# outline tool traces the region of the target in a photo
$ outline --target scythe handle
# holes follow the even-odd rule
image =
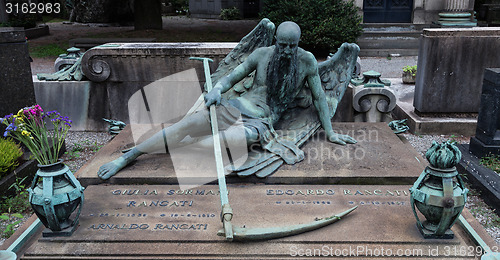
[[[212,130],[213,137],[215,158],[218,180],[222,208],[221,215],[221,220],[223,223],[225,234],[226,240],[231,241],[233,240],[233,233],[231,221],[233,213],[231,208],[229,204],[228,197],[227,187],[225,177],[225,172],[222,158],[222,154],[220,141],[219,134],[218,124],[215,105],[214,104],[210,106],[210,118]],[[212,62],[214,61],[208,58],[191,57],[190,60],[198,60],[203,61],[205,77],[206,81],[206,89],[209,93],[212,89],[212,83],[210,74],[209,61]]]

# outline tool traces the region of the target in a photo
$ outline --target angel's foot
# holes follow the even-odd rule
[[[127,165],[126,161],[124,158],[120,157],[120,158],[105,164],[99,168],[98,173],[97,172],[98,177],[102,179],[102,180],[106,180],[113,176],[119,171]]]

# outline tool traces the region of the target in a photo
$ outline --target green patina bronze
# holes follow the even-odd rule
[[[411,205],[415,216],[417,220],[417,226],[424,238],[441,238],[450,239],[454,237],[453,233],[450,229],[460,215],[465,205],[468,189],[464,187],[463,182],[454,166],[461,160],[461,152],[452,142],[444,142],[440,144],[433,142],[432,147],[426,152],[426,157],[430,164],[421,174],[410,190],[411,196]],[[425,216],[426,221],[421,222],[417,214],[415,207]]]
[[[29,200],[33,209],[40,220],[50,231],[44,231],[42,236],[70,236],[74,232],[78,225],[79,217],[82,207],[84,199],[84,189],[73,175],[66,164],[65,166],[60,160],[58,163],[47,165],[39,165],[40,169],[36,173],[30,188],[28,189],[29,193]],[[78,211],[74,220],[69,219],[71,215],[78,207]]]
[[[37,74],[37,76],[38,80],[55,81],[80,81],[84,79],[84,74],[82,73],[81,64],[81,59],[79,59],[71,66],[69,66],[61,70],[51,74],[49,73],[45,73]]]
[[[109,123],[108,132],[111,135],[116,135],[120,133],[125,127],[126,125],[125,123],[121,121],[115,120],[110,119],[102,118],[105,122]]]
[[[362,74],[363,76],[351,80],[351,83],[355,86],[365,85],[363,86],[365,87],[378,87],[391,86],[391,81],[387,80],[380,79],[381,75],[380,73],[376,71],[371,70],[366,72]]]
[[[227,241],[242,241],[265,240],[290,236],[314,230],[332,224],[356,209],[356,206],[340,214],[323,219],[319,219],[311,223],[280,227],[256,228],[245,228],[233,227],[232,221],[233,215],[233,211],[229,203],[228,192],[225,177],[225,171],[223,163],[222,153],[220,141],[216,107],[215,104],[210,104],[210,119],[213,137],[214,149],[221,204],[221,220],[223,224],[223,229],[218,232],[218,236],[225,236]],[[189,59],[203,61],[206,80],[206,89],[208,93],[213,89],[210,74],[210,69],[208,63],[214,61],[208,58],[202,58],[192,57]]]
[[[129,151],[119,158],[102,166],[97,173],[101,179],[108,179],[142,154],[164,149],[165,145],[164,140],[170,140],[169,144],[180,146],[188,145],[185,138],[192,136],[211,136],[208,108],[214,103],[224,118],[230,118],[236,113],[240,113],[244,124],[246,140],[242,140],[247,146],[259,144],[262,149],[251,149],[247,160],[240,168],[230,170],[240,176],[256,175],[258,177],[266,177],[278,169],[283,163],[294,164],[304,159],[304,153],[299,147],[322,126],[329,141],[337,144],[356,143],[352,137],[335,133],[332,129],[331,120],[350,80],[354,69],[359,48],[356,44],[343,44],[334,56],[319,64],[311,53],[299,48],[300,29],[294,22],[285,22],[278,27],[276,35],[276,44],[272,47],[275,25],[267,19],[263,19],[256,28],[235,47],[220,64],[218,68],[210,77],[215,87],[205,95],[205,108],[196,110],[178,122],[159,132]]]
[[[85,79],[84,75],[81,68],[81,59],[80,59],[83,55],[78,48],[72,47],[67,50],[68,54],[62,54],[56,59],[55,64],[56,73],[45,73],[37,74],[38,80],[55,81],[80,81]]]
[[[388,126],[392,129],[395,134],[403,133],[404,132],[408,130],[409,130],[409,126],[407,126],[407,119],[402,119],[404,120],[396,120],[389,122]]]

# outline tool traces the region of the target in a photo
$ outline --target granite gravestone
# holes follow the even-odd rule
[[[20,108],[32,105],[36,102],[34,93],[33,82],[31,72],[30,61],[25,34],[23,30],[20,31],[13,28],[4,28],[0,30],[0,84],[1,88],[0,103],[0,116],[16,112]]]
[[[500,52],[494,51],[500,48],[500,29],[487,27],[477,28],[424,29],[419,50],[418,69],[416,80],[414,102],[415,112],[430,113],[477,113],[479,109],[481,83],[483,78],[484,68],[500,66]]]
[[[485,70],[481,98],[478,120],[476,131],[476,136],[471,138],[469,150],[478,157],[482,157],[491,153],[494,154],[500,154],[500,68],[489,68]]]

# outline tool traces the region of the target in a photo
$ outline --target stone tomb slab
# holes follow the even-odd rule
[[[258,242],[228,242],[215,234],[222,226],[220,219],[220,204],[217,185],[207,185],[187,190],[179,190],[177,185],[98,185],[89,187],[85,192],[85,202],[80,218],[80,226],[71,237],[45,238],[40,237],[24,254],[23,259],[108,259],[229,258],[279,258],[295,256],[336,256],[398,258],[414,257],[419,258],[472,258],[477,255],[474,246],[462,229],[457,226],[452,227],[456,238],[447,240],[423,239],[415,226],[415,219],[411,210],[408,191],[409,185],[356,185],[229,185],[229,197],[234,212],[233,225],[250,228],[281,226],[306,223],[344,211],[354,206],[359,206],[356,210],[341,220],[324,228],[290,237]]]
[[[250,182],[263,182],[270,184],[412,184],[425,167],[424,159],[407,143],[402,142],[385,123],[334,123],[334,130],[343,134],[348,134],[357,139],[359,143],[343,146],[330,143],[326,140],[323,130],[319,132],[306,142],[302,149],[306,155],[304,160],[294,165],[283,165],[272,175],[264,179],[253,176],[245,178],[241,178],[234,176],[228,176],[227,181],[231,183]],[[140,157],[106,182],[112,184],[178,184],[178,178],[169,155],[163,154],[148,154]],[[134,145],[130,129],[128,127],[107,145],[101,149],[95,158],[84,166],[77,174],[79,181],[85,186],[104,182],[97,177],[97,172],[100,166],[122,155],[121,150]],[[183,177],[183,183],[205,184],[216,180],[215,174],[207,177],[204,172],[200,171]]]

